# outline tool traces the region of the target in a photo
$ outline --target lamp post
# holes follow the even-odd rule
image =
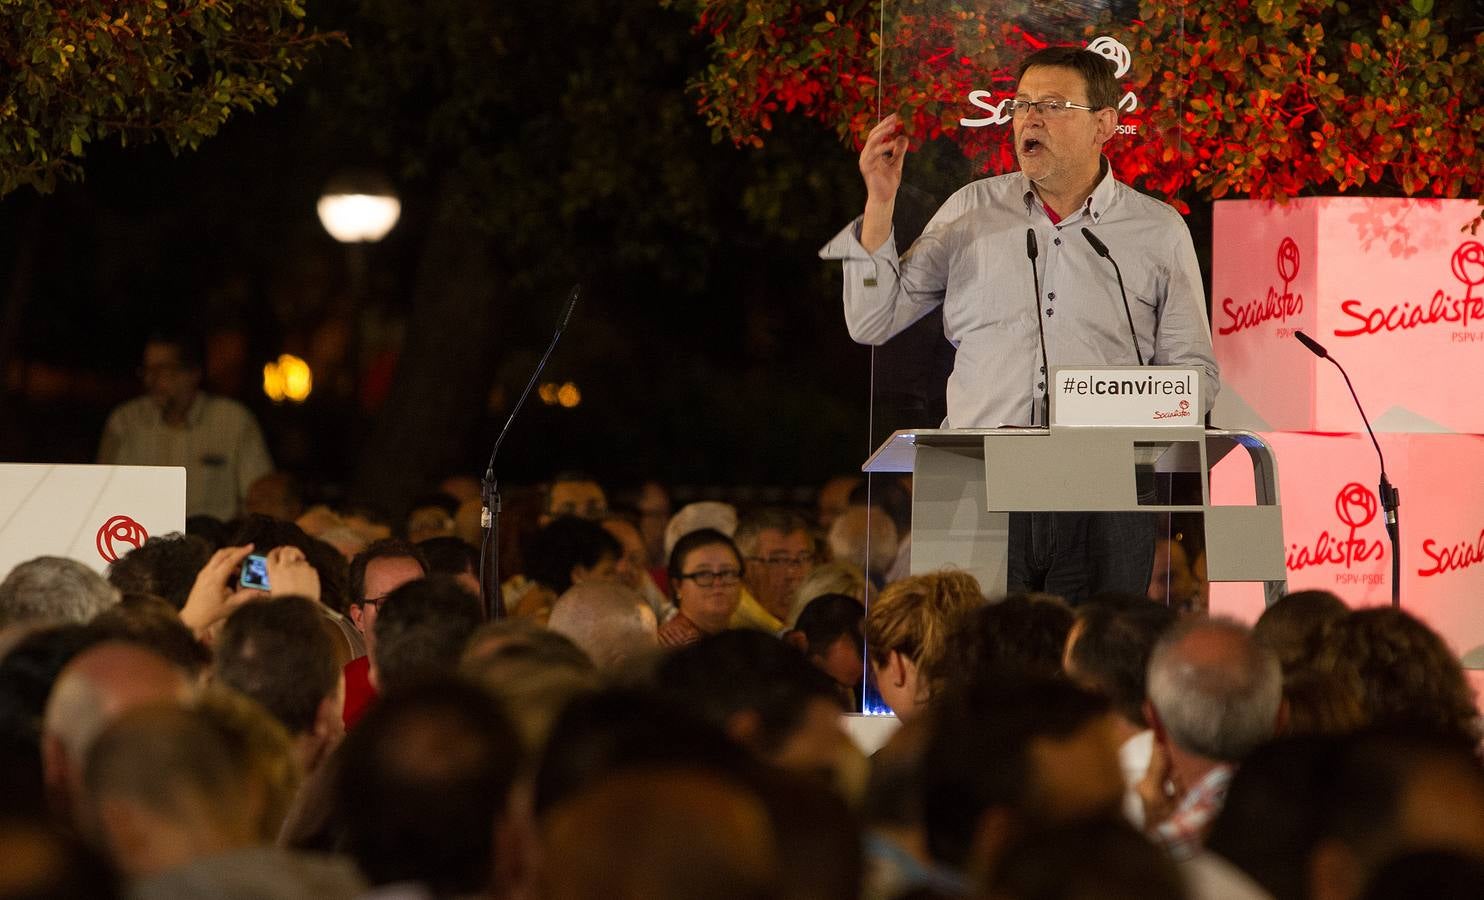
[[[337,241],[345,245],[349,276],[348,306],[349,334],[347,356],[351,371],[353,396],[359,384],[362,312],[360,308],[367,295],[366,245],[381,241],[396,224],[400,216],[401,206],[398,196],[388,180],[376,172],[364,170],[349,170],[331,177],[315,206],[323,228]]]

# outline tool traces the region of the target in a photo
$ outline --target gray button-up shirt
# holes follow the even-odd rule
[[[1046,352],[1049,366],[1138,365],[1112,264],[1097,255],[1079,230],[1085,226],[1099,237],[1121,267],[1139,347],[1149,364],[1189,366],[1202,371],[1202,412],[1209,412],[1219,387],[1200,272],[1188,229],[1175,209],[1118,182],[1105,167],[1105,175],[1081,209],[1054,225],[1027,178],[1019,172],[972,182],[949,198],[908,251],[898,258],[894,234],[872,255],[859,243],[859,218],[820,250],[821,258],[843,260],[845,318],[851,336],[860,343],[881,344],[942,303],[945,335],[958,352],[947,386],[947,427],[963,428],[1039,424],[1047,376],[1041,370],[1037,304],[1024,232],[1036,230]]]

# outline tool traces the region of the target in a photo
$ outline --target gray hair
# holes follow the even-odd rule
[[[763,531],[774,530],[789,535],[799,531],[809,532],[808,522],[798,514],[781,508],[762,508],[749,513],[740,520],[732,539],[745,558],[753,555],[757,552],[758,539]]]
[[[1148,697],[1172,741],[1183,749],[1208,758],[1229,762],[1239,761],[1273,735],[1282,698],[1282,679],[1280,663],[1270,650],[1254,642],[1249,628],[1230,619],[1190,620],[1171,629],[1154,647],[1148,670]]]
[[[52,556],[42,556],[17,565],[0,584],[0,628],[21,622],[86,623],[99,613],[119,603],[120,593],[100,575],[85,565],[72,559]]]

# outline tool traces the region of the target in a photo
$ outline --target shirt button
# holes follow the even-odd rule
[[[1054,309],[1047,309],[1045,314],[1049,317],[1053,315],[1054,315]]]
[[[1050,300],[1054,300],[1056,296],[1054,292],[1052,292],[1048,294],[1048,299]]]
[[[1042,382],[1037,384],[1037,389],[1039,390],[1043,390],[1043,392],[1045,388],[1045,384],[1046,383]]]
[[[1062,243],[1059,237],[1054,239],[1054,244],[1058,246]]]

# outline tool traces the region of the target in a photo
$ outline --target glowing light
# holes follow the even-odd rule
[[[556,394],[558,403],[564,408],[573,408],[579,405],[582,399],[580,390],[574,382],[566,382],[558,389]]]
[[[385,178],[374,172],[350,171],[337,176],[327,185],[317,203],[317,212],[324,228],[338,241],[345,243],[368,243],[380,241],[396,224],[400,215],[400,202],[395,191]]]
[[[313,376],[309,365],[302,358],[289,354],[283,354],[276,360],[265,364],[263,371],[263,389],[266,396],[275,403],[287,401],[294,403],[303,403],[311,393],[313,388]]]
[[[540,385],[538,389],[538,395],[545,405],[555,405],[558,401],[558,396],[559,386],[554,383],[547,382]]]

